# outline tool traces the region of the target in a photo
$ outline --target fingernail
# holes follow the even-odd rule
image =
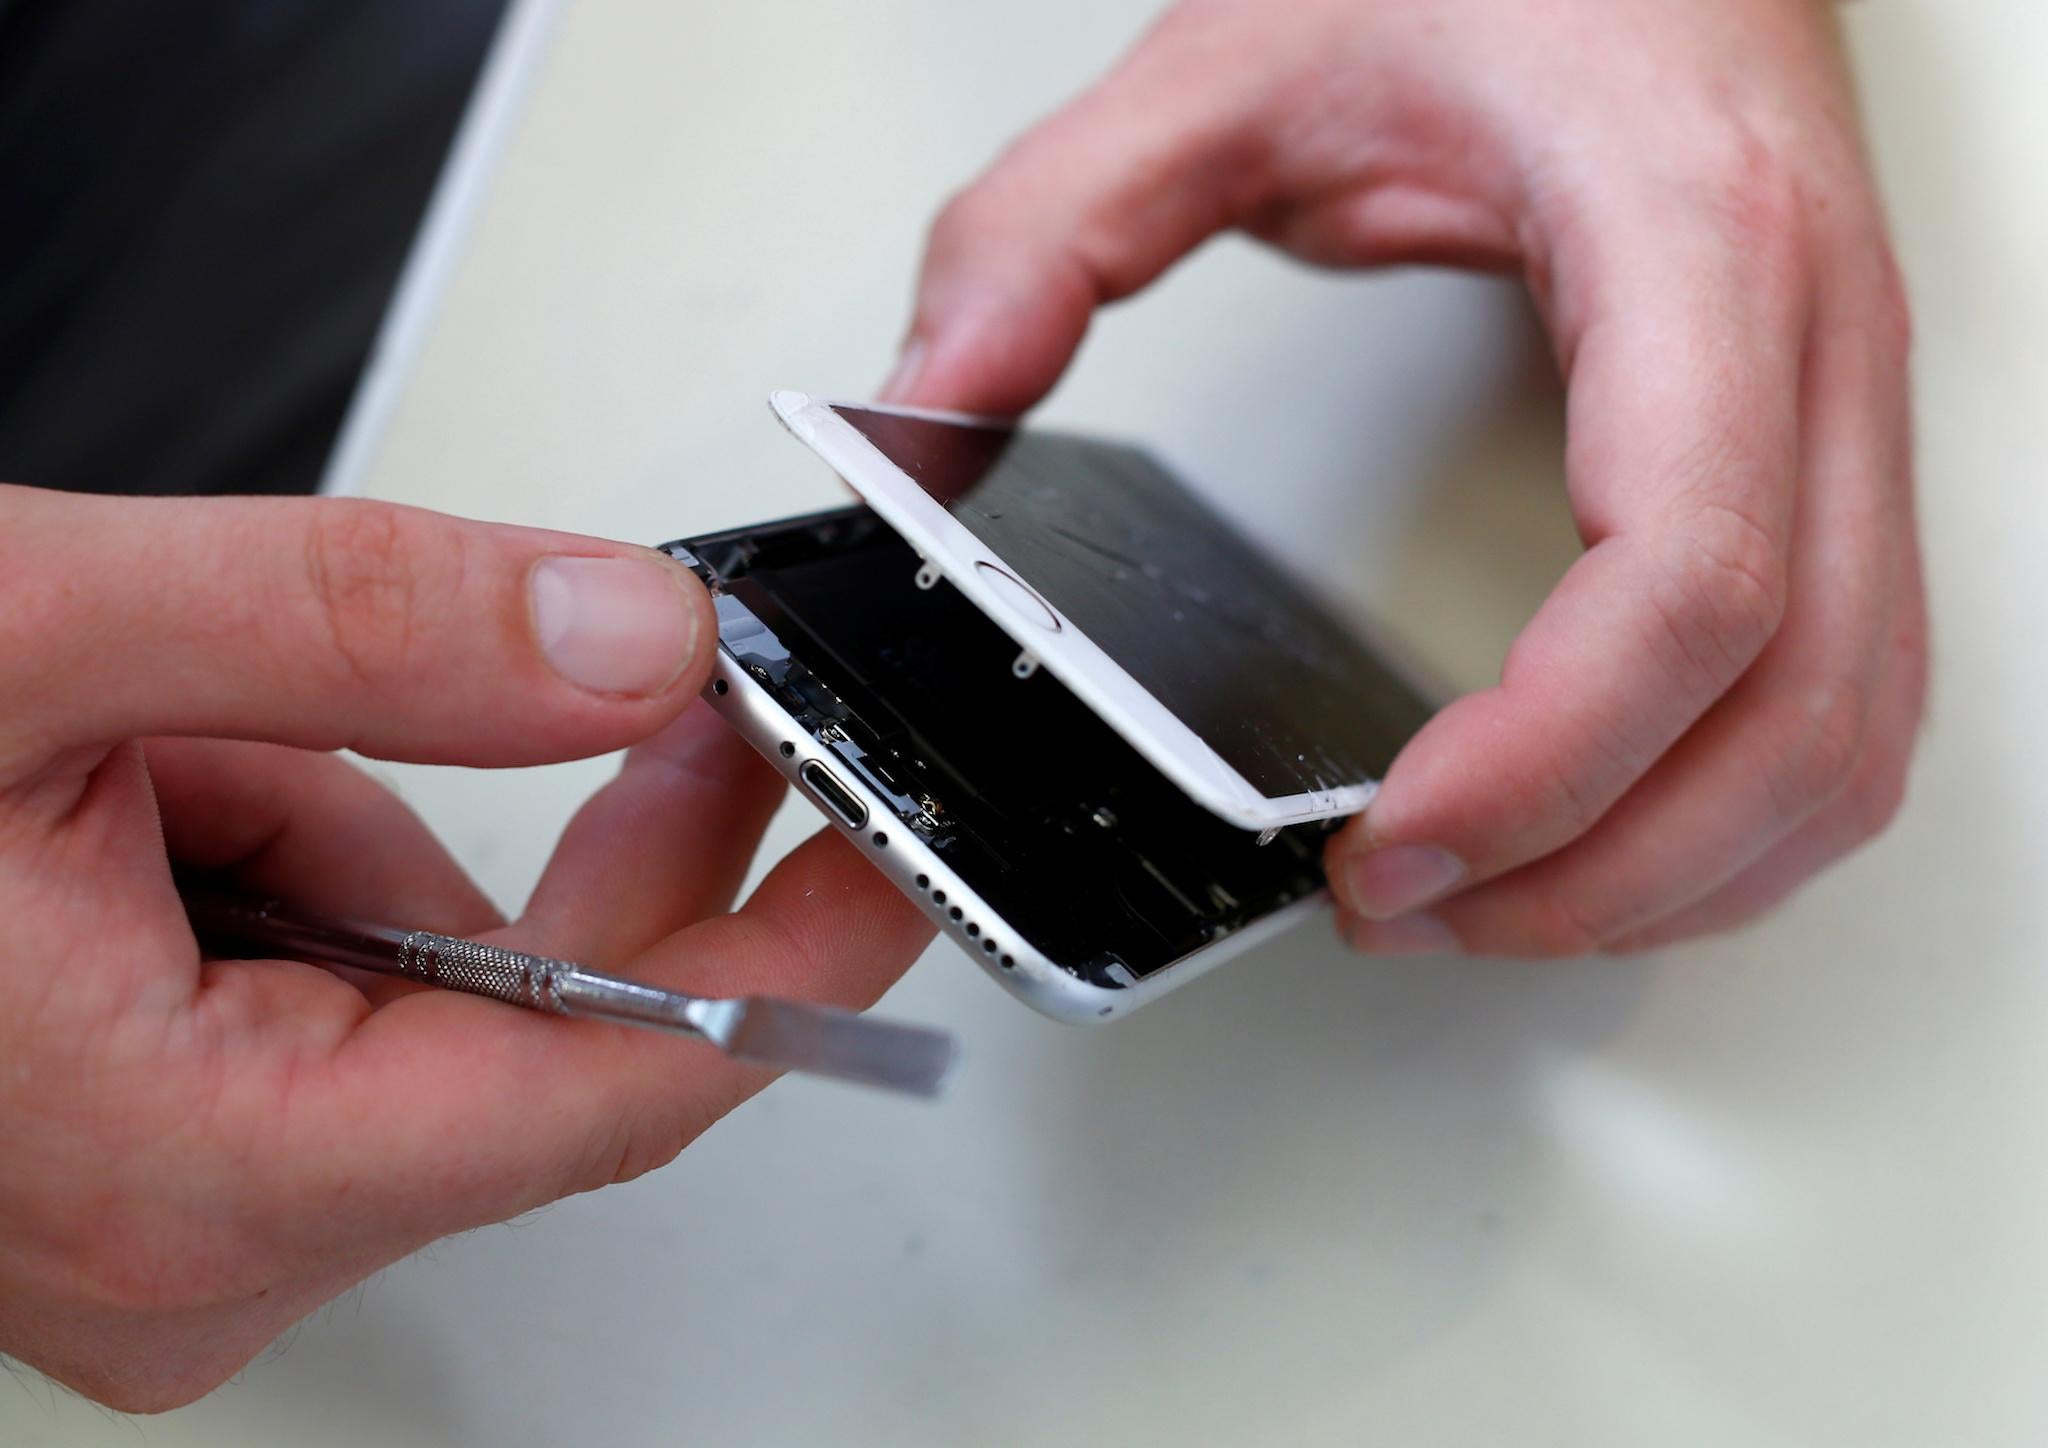
[[[677,679],[695,655],[697,618],[684,597],[679,574],[669,565],[652,559],[561,557],[544,558],[530,574],[529,589],[536,637],[549,664],[572,684],[597,693],[648,696],[660,693]]]
[[[1378,849],[1345,863],[1337,888],[1345,906],[1368,919],[1381,921],[1404,915],[1440,897],[1466,875],[1465,865],[1449,851],[1427,845],[1398,845]]]
[[[1345,940],[1351,948],[1364,954],[1411,957],[1454,955],[1462,954],[1462,946],[1452,930],[1437,916],[1425,913],[1414,913],[1383,921],[1350,918],[1345,925]]]
[[[878,395],[881,400],[894,401],[909,395],[924,367],[928,351],[926,341],[920,336],[911,339],[901,354],[895,368]]]

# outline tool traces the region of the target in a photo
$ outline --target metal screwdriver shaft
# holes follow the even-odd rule
[[[196,935],[216,942],[234,942],[318,963],[352,966],[558,1015],[640,1026],[702,1039],[740,1060],[927,1097],[938,1094],[958,1054],[955,1039],[944,1031],[879,1020],[824,1005],[759,997],[724,999],[694,997],[591,971],[579,965],[458,938],[326,918],[273,901],[186,882],[180,890]]]

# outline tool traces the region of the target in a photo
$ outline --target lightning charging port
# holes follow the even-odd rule
[[[816,761],[808,761],[801,767],[800,776],[803,783],[824,806],[851,829],[860,829],[866,822],[868,811],[858,798],[823,765]]]

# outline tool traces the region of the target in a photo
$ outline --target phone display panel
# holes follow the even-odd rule
[[[1263,794],[1279,797],[1376,780],[1429,714],[1426,705],[1326,607],[1141,449],[1057,432],[970,425],[835,403],[832,409],[917,483],[1025,582]]]

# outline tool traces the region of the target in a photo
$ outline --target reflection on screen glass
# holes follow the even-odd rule
[[[1264,795],[1277,798],[1380,778],[1397,750],[1429,716],[1424,700],[1310,595],[1141,450],[1061,434],[959,425],[855,408],[837,408],[842,416]]]

